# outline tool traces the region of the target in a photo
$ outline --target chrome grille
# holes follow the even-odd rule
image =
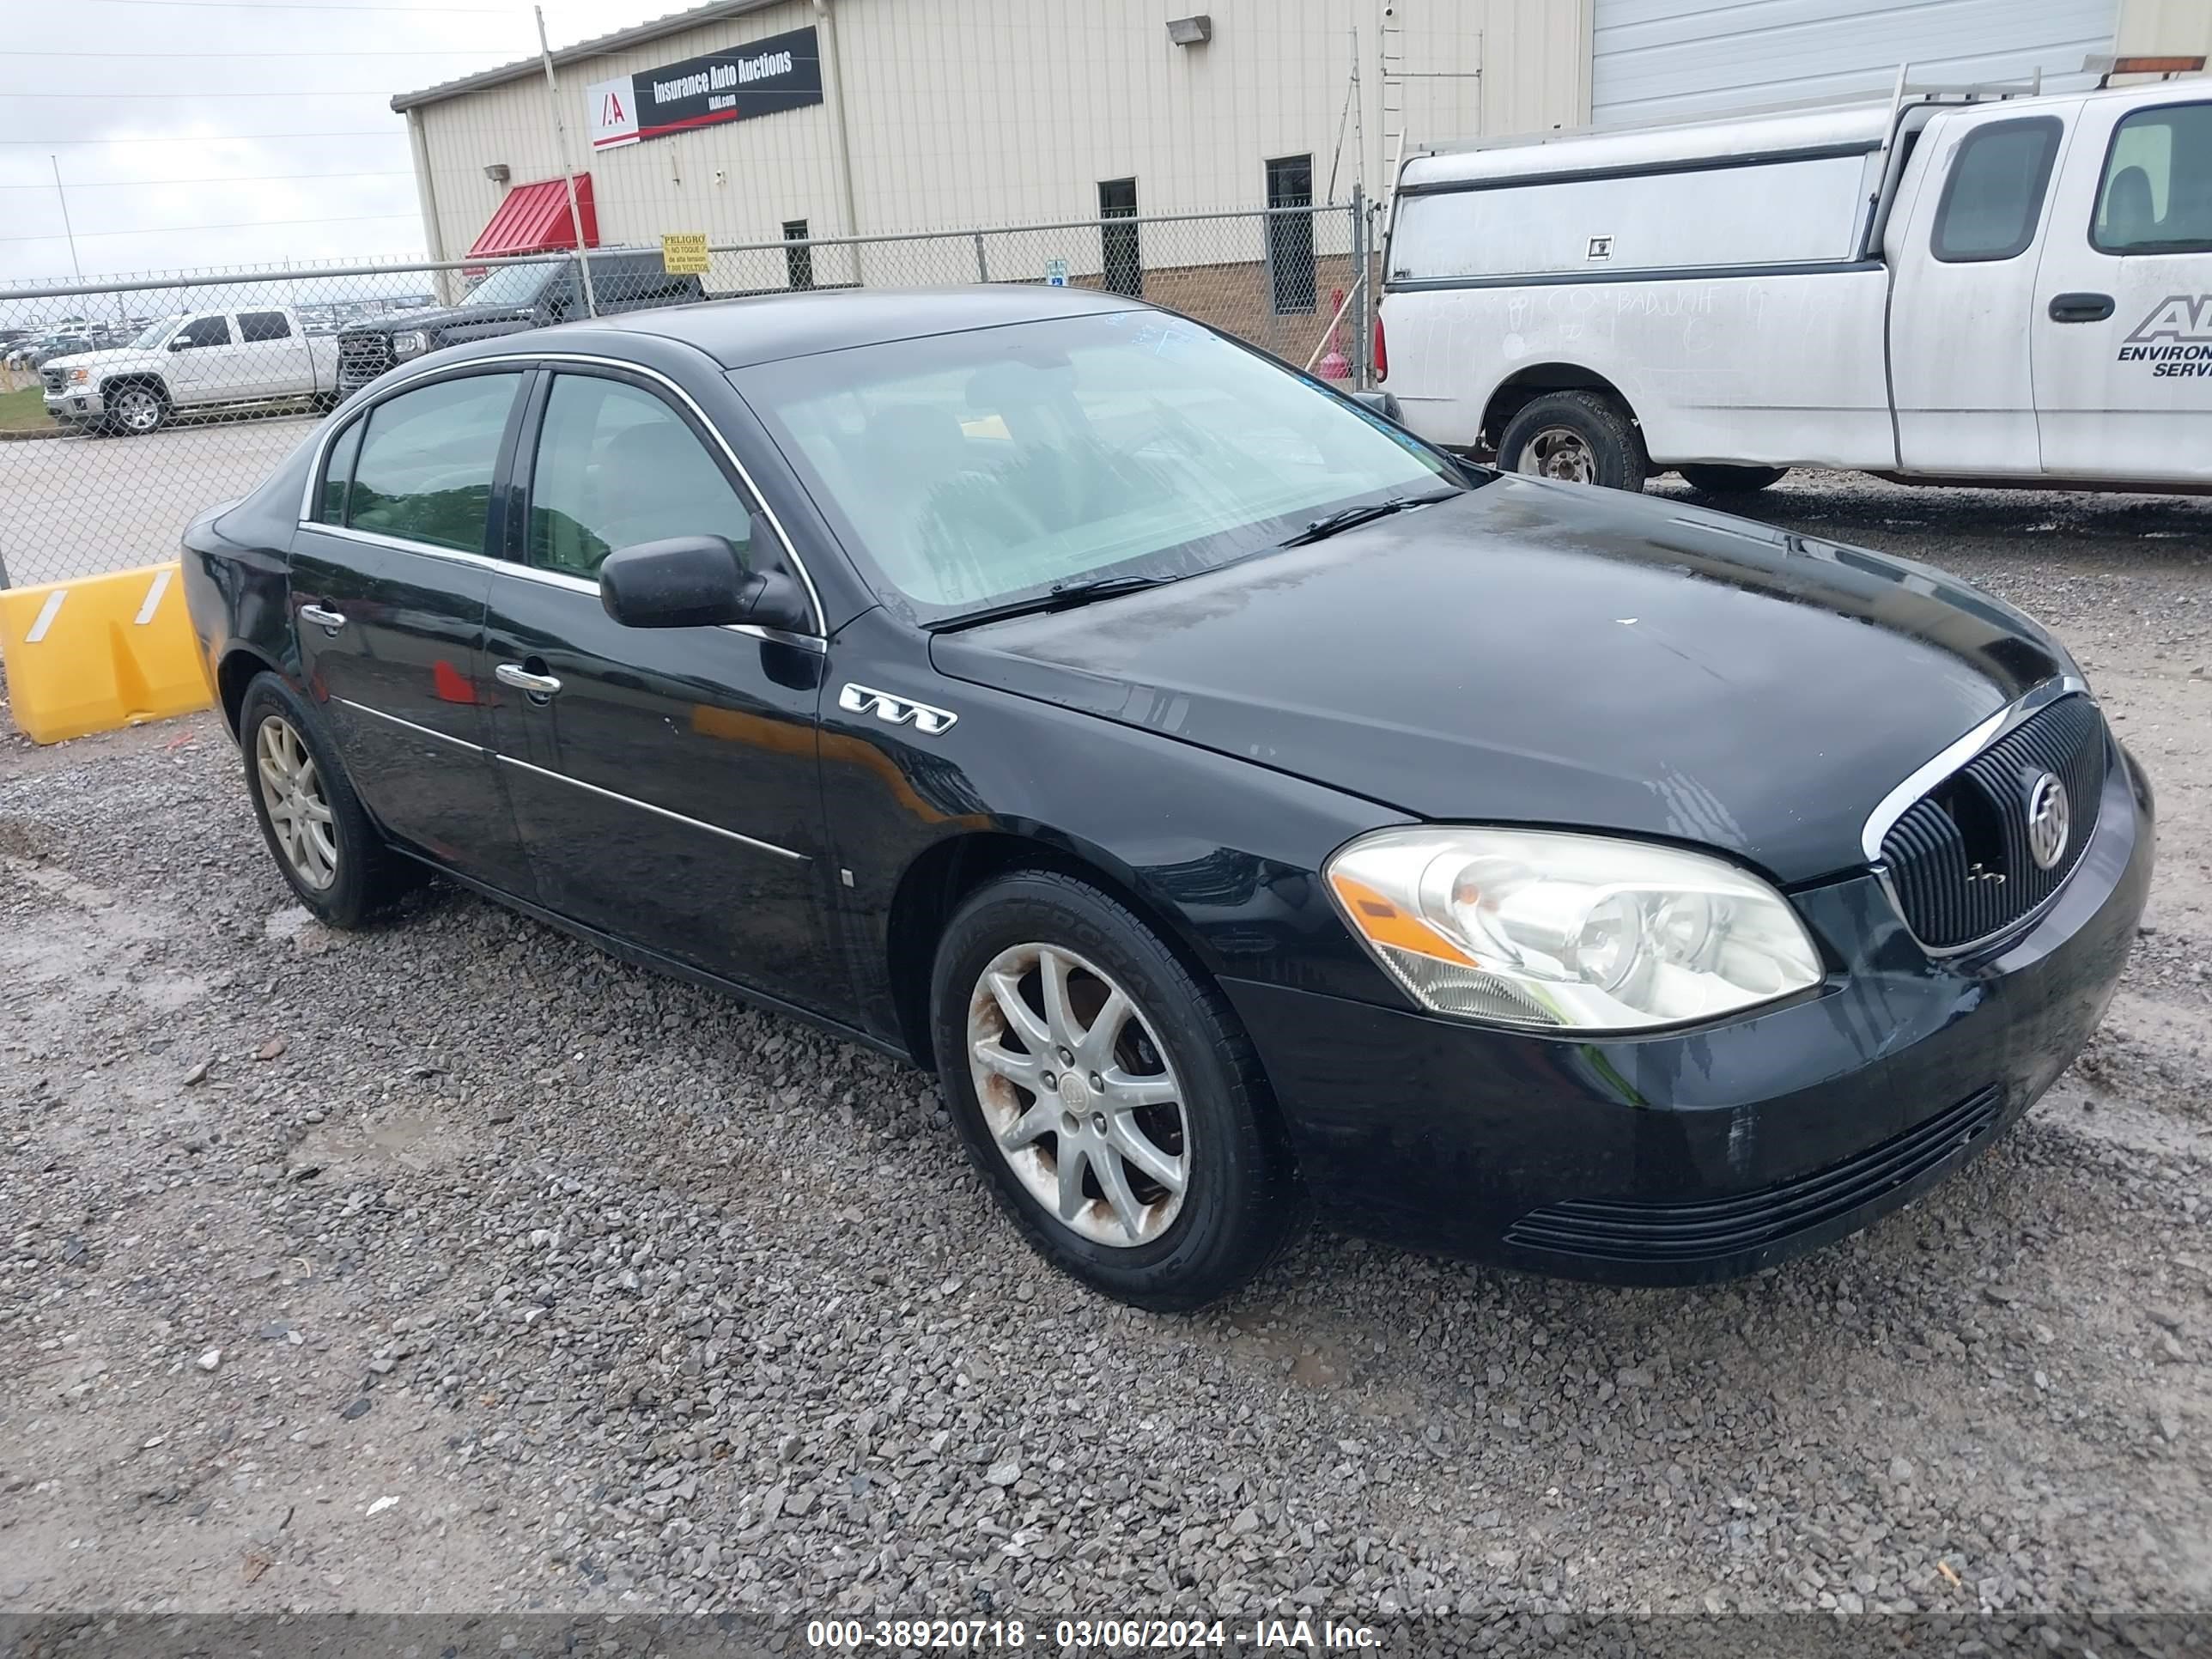
[[[41,377],[46,390],[57,393],[65,391],[67,384],[67,370],[57,368],[47,368],[40,369]]]
[[[395,361],[389,334],[370,331],[341,332],[338,337],[340,386],[349,389],[368,384],[391,368]]]
[[[2058,700],[1985,748],[1911,805],[1884,836],[1880,854],[1903,919],[1924,946],[1954,950],[2001,933],[2051,898],[2074,867],[2095,827],[2110,753],[2105,723],[2088,697],[2076,694]],[[2037,780],[2047,772],[2063,783],[2070,808],[2069,830],[2057,862],[2048,870],[2039,866],[2029,851],[2029,797]]]

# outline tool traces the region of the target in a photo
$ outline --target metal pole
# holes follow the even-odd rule
[[[1356,274],[1357,307],[1354,314],[1353,348],[1349,356],[1354,388],[1365,391],[1370,386],[1369,356],[1371,345],[1370,300],[1368,276],[1371,261],[1367,247],[1367,229],[1364,183],[1355,179],[1352,191],[1351,243]]]
[[[76,246],[66,203],[66,197],[58,167],[58,155],[50,153],[50,162],[52,166],[72,264],[73,272],[77,281],[82,282],[82,274]]]
[[[988,283],[990,280],[983,233],[979,229],[975,234],[974,237],[978,282]]]
[[[588,317],[597,317],[596,300],[568,147],[565,121],[561,112],[560,95],[540,6],[533,6],[543,64],[556,131],[557,149],[568,202],[577,261]]]

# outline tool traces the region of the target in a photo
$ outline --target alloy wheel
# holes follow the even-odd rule
[[[980,975],[970,998],[966,1027],[971,1075],[985,1121],[996,1147],[1030,1194],[1068,1231],[1095,1244],[1124,1249],[1152,1243],[1167,1231],[1181,1212],[1191,1168],[1181,1084],[1143,1012],[1124,990],[1093,963],[1059,945],[1028,942],[1000,952]]]
[[[317,763],[290,722],[273,714],[262,719],[255,737],[256,775],[271,830],[286,864],[302,884],[318,891],[328,889],[337,878],[338,859],[333,817]]]
[[[139,433],[151,431],[160,424],[162,407],[155,393],[141,388],[130,388],[122,392],[117,400],[117,415],[121,423],[129,430]]]
[[[1595,483],[1598,476],[1595,453],[1583,434],[1566,426],[1545,427],[1531,435],[1521,451],[1517,470],[1521,474],[1584,483]]]

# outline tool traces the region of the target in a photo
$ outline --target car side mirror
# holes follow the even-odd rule
[[[665,628],[747,624],[791,631],[807,630],[811,620],[804,592],[793,580],[780,572],[746,570],[730,541],[716,535],[667,538],[634,545],[610,553],[600,565],[599,586],[603,607],[612,620],[629,627]]]
[[[1396,399],[1389,392],[1378,390],[1351,392],[1347,395],[1371,412],[1395,424],[1403,425],[1402,413]]]
[[[172,352],[178,352],[190,348],[191,342],[188,337],[181,336],[172,338],[168,343],[167,349]]]

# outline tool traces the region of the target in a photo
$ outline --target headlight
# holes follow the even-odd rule
[[[1350,842],[1328,859],[1323,873],[1342,913],[1385,969],[1423,1006],[1439,1013],[1514,1026],[1629,1030],[1700,1021],[1737,1012],[1815,985],[1822,976],[1817,951],[1790,905],[1768,884],[1716,858],[1631,841],[1558,832],[1415,825],[1376,831]]]
[[[429,348],[425,332],[418,331],[409,331],[393,334],[392,347],[396,357],[404,358],[422,354]]]
[[[72,384],[85,384],[88,379],[88,371],[82,368],[70,369],[67,377],[68,381]]]

